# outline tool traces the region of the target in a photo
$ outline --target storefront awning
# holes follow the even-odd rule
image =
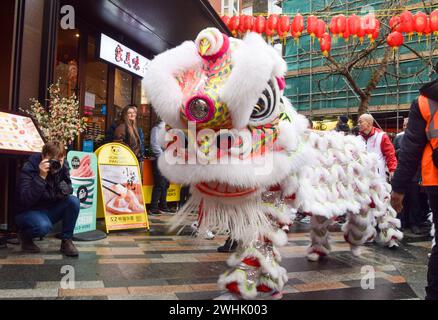
[[[81,0],[61,1],[74,6],[77,16],[88,24],[99,27],[104,32],[108,32],[118,40],[139,50],[143,50],[144,54],[148,56],[154,55],[176,46],[187,40],[194,40],[199,32],[206,27],[217,27],[223,32],[229,34],[229,31],[207,0],[95,0],[91,1]]]

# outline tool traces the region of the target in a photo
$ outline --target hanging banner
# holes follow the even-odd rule
[[[97,165],[97,158],[93,153],[89,153],[72,151],[67,154],[67,160],[70,167],[70,173],[72,185],[74,191],[73,195],[77,197],[80,201],[80,213],[75,227],[74,234],[78,234],[96,230],[96,219],[97,197],[97,178],[98,174]]]
[[[99,181],[98,216],[104,216],[106,224],[107,233],[113,230],[122,230],[144,228],[149,228],[142,187],[141,175],[137,159],[130,149],[123,145],[118,143],[111,143],[103,146],[96,151],[98,162]]]

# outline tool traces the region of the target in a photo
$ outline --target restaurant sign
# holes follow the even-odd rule
[[[141,77],[144,77],[150,60],[139,54],[127,47],[121,44],[115,40],[103,34],[101,35],[100,52],[100,58],[117,66],[123,69],[131,72]]]

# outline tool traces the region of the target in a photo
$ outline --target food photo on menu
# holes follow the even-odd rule
[[[27,152],[40,152],[44,144],[44,142],[31,118],[8,113],[0,112],[0,149]]]
[[[103,197],[107,214],[117,215],[132,214],[137,214],[144,213],[145,211],[143,195],[137,167],[131,166],[117,166],[101,165],[100,169],[102,189]]]

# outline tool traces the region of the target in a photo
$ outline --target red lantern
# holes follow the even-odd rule
[[[359,30],[361,26],[361,20],[357,15],[353,14],[348,19],[348,25],[351,36],[352,35],[355,37],[357,37]]]
[[[328,56],[331,50],[331,37],[329,33],[324,33],[320,39],[320,48],[324,56]]]
[[[301,36],[303,31],[304,31],[304,18],[301,14],[297,14],[294,18],[292,22],[291,28],[291,32],[292,34],[296,39]]]
[[[280,16],[277,27],[277,32],[280,38],[285,38],[287,35],[290,29],[290,18],[287,16],[284,15]]]
[[[245,23],[245,29],[248,31],[252,31],[254,25],[255,19],[253,16],[247,16],[247,17],[244,23]]]
[[[334,16],[336,17],[333,17],[330,23],[329,28],[330,33],[334,35],[335,38],[339,33],[338,26],[338,16]]]
[[[264,31],[265,33],[266,25],[266,21],[265,17],[261,16],[257,16],[255,19],[253,26],[253,31],[259,34],[262,34]]]
[[[346,16],[341,14],[342,15],[338,15],[337,20],[337,26],[338,30],[337,30],[341,38],[346,31],[347,27],[347,20]]]
[[[244,28],[246,28],[245,24],[246,26],[246,18],[249,16],[245,15],[241,15],[240,18],[239,28],[238,29],[241,34],[245,34],[247,30]]]
[[[364,17],[365,30],[366,34],[370,36],[378,29],[380,29],[380,21],[373,15],[375,14],[369,14]]]
[[[399,16],[395,16],[390,19],[390,27],[392,31],[395,31],[402,32],[401,21],[401,20]]]
[[[436,35],[434,36],[438,36],[438,9],[437,9],[433,11],[430,16],[430,24],[431,32],[432,32]]]
[[[422,12],[417,12],[417,13],[414,17],[414,28],[418,35],[421,36],[424,32],[427,26],[427,20],[428,18],[426,14]]]
[[[346,42],[348,42],[351,35],[349,28],[348,19],[347,21],[345,31],[343,33],[343,37]]]
[[[324,21],[320,19],[318,19],[317,22],[317,27],[316,32],[315,34],[318,39],[321,39],[324,34],[325,32],[326,34],[326,25]]]
[[[411,12],[409,11],[405,11],[400,15],[401,27],[402,32],[406,33],[411,37],[414,32],[414,18]]]
[[[221,18],[225,25],[227,25],[227,28],[230,20],[230,17],[225,15],[221,17]]]
[[[425,33],[427,43],[429,42],[429,38],[430,38],[432,32],[431,25],[431,19],[429,18],[427,18],[426,27],[424,31],[424,35]]]
[[[277,30],[279,20],[279,16],[277,14],[274,14],[270,15],[267,21],[267,25],[269,29],[274,31]]]
[[[395,31],[388,35],[387,41],[388,45],[392,47],[395,51],[396,50],[404,43],[404,37],[402,33],[397,31]]]
[[[360,24],[359,22],[359,27],[356,35],[359,37],[361,43],[363,43],[366,35],[366,22],[364,18],[359,18]]]
[[[239,27],[240,21],[240,17],[238,16],[232,16],[229,22],[229,28],[233,35],[233,36],[237,36],[237,34]]]
[[[373,32],[374,33],[370,35],[370,39],[371,43],[374,43],[378,38],[380,34],[380,26]]]
[[[265,33],[268,38],[270,38],[275,34],[275,30],[270,28],[269,25],[268,20],[266,23],[265,29]]]
[[[309,35],[313,38],[314,38],[317,30],[318,18],[312,15],[308,17],[307,22],[307,31]]]

